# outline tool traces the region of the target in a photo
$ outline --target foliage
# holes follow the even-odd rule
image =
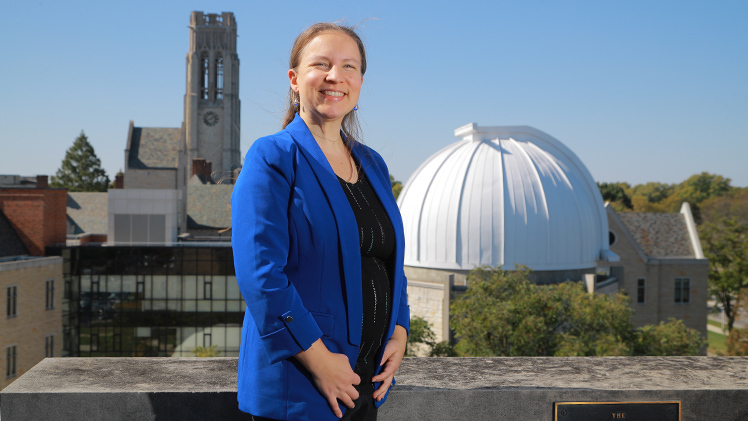
[[[448,357],[457,356],[452,346],[448,341],[444,341],[437,343],[435,340],[436,337],[429,323],[423,318],[419,316],[413,316],[410,321],[410,326],[409,335],[407,341],[405,356],[412,357],[417,355],[418,351],[422,346],[426,346],[429,350],[428,355],[434,357]]]
[[[89,143],[85,134],[82,130],[80,134],[76,139],[73,144],[67,151],[61,165],[56,174],[51,181],[50,186],[57,188],[65,188],[72,192],[106,192],[109,184],[109,179],[105,171],[101,166],[100,160],[96,155],[93,146]]]
[[[631,195],[644,197],[649,203],[659,203],[664,199],[670,196],[672,193],[674,186],[669,184],[656,182],[649,182],[647,183],[634,186],[631,190]]]
[[[748,329],[735,328],[731,330],[729,335],[727,339],[727,347],[728,355],[735,356],[748,356]]]
[[[618,204],[629,210],[633,209],[631,199],[624,189],[624,186],[629,186],[624,183],[597,183],[599,189],[604,201]]]
[[[709,292],[721,305],[726,317],[728,331],[732,331],[735,319],[741,304],[741,295],[748,287],[748,223],[742,223],[732,218],[726,218],[722,217],[716,221],[703,224],[699,230],[703,251],[709,262]]]
[[[401,182],[395,179],[393,175],[391,174],[390,173],[390,178],[393,196],[397,199],[398,199],[400,193],[403,187]]]
[[[714,222],[723,217],[734,219],[740,223],[748,224],[748,188],[733,188],[727,195],[709,198],[702,202],[700,206],[701,210],[702,222]]]
[[[657,325],[647,325],[636,330],[636,334],[634,346],[634,355],[662,356],[698,355],[702,347],[706,345],[699,332],[695,330],[687,328],[682,321],[671,317],[667,323],[661,322]]]
[[[599,294],[588,294],[581,282],[569,282],[552,285],[534,285],[529,280],[529,270],[520,266],[513,272],[484,267],[469,272],[467,292],[453,301],[450,310],[452,317],[450,325],[459,341],[455,347],[458,354],[466,356],[614,356],[637,355],[645,351],[660,352],[675,350],[697,354],[703,343],[699,340],[695,346],[681,341],[691,341],[700,334],[692,329],[678,337],[679,328],[667,324],[663,327],[647,328],[646,335],[634,329],[631,320],[632,313],[627,295],[621,293],[611,296]],[[656,342],[669,345],[657,347]]]
[[[195,354],[196,357],[216,357],[220,356],[221,352],[218,346],[214,344],[208,348],[202,347],[204,346],[199,346],[192,350],[191,353]]]

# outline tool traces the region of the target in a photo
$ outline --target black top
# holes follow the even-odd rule
[[[392,308],[392,289],[387,262],[394,253],[395,243],[394,229],[378,197],[371,187],[363,172],[359,170],[359,180],[355,183],[349,183],[339,178],[357,221],[359,232],[361,259],[363,310],[361,346],[356,366],[354,371],[361,377],[360,393],[373,393],[373,386],[371,380],[378,365],[377,357],[386,335]]]

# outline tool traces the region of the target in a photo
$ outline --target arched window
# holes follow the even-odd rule
[[[216,100],[223,99],[224,75],[224,64],[223,59],[221,54],[219,53],[216,59],[216,71],[215,90]]]
[[[209,81],[210,77],[209,64],[209,57],[208,52],[203,52],[200,59],[201,71],[201,99],[209,99]]]

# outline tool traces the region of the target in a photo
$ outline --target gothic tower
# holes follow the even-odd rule
[[[213,171],[221,178],[240,166],[240,112],[239,89],[239,61],[236,50],[237,26],[233,13],[207,14],[200,12],[192,12],[190,24],[190,43],[187,58],[187,77],[184,115],[187,155],[188,175],[196,159],[203,159],[209,163]]]

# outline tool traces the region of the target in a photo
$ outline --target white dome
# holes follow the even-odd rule
[[[405,265],[440,269],[469,270],[480,265],[500,266],[511,271],[517,263],[541,271],[581,269],[596,267],[598,259],[617,261],[617,256],[608,249],[608,224],[601,195],[591,175],[576,155],[560,142],[547,134],[528,126],[479,127],[474,123],[455,129],[455,135],[463,139],[444,148],[425,161],[406,182],[398,200],[405,228]]]

